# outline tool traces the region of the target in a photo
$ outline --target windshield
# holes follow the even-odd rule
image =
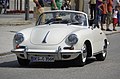
[[[59,11],[61,12],[58,11],[56,12],[46,12],[40,15],[40,16],[36,24],[37,25],[51,24],[70,24],[83,26],[87,26],[87,22],[85,14],[81,13],[70,12],[66,12],[62,11],[64,12]]]

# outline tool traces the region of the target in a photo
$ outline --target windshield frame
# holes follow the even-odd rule
[[[64,11],[58,10],[56,11],[48,11],[41,14],[36,22],[36,26],[43,25],[45,25],[45,23],[41,24],[40,21],[41,23],[41,16],[42,18],[43,14],[47,14],[51,13],[51,14],[55,13],[59,13],[60,15],[60,13],[71,14],[82,14],[85,18],[85,22],[86,20],[85,25],[82,26],[88,26],[88,18],[86,13],[78,11]],[[65,23],[65,24],[78,25],[72,22],[70,23]],[[57,24],[61,24],[63,23],[59,23]],[[59,20],[61,19],[56,19]],[[48,24],[49,24],[49,23],[48,22]]]

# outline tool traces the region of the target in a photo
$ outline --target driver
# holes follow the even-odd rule
[[[75,18],[78,23],[83,26],[85,21],[85,16],[82,14],[76,14]]]

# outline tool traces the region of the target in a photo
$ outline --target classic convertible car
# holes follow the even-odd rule
[[[43,13],[40,15],[35,27],[28,28],[20,31],[16,33],[13,39],[13,47],[14,47],[11,51],[17,55],[17,59],[19,63],[21,66],[25,66],[29,65],[30,62],[52,62],[59,61],[76,60],[73,62],[78,62],[76,63],[83,67],[86,63],[88,57],[96,57],[97,60],[101,61],[105,60],[107,52],[108,41],[104,33],[98,28],[94,26],[89,26],[89,23],[87,14],[83,12],[77,11],[56,10],[52,11],[47,11]]]

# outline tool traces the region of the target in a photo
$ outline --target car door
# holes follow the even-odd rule
[[[93,48],[94,52],[99,52],[101,49],[103,44],[102,40],[103,42],[103,33],[100,29],[96,27],[96,29],[95,27],[92,31],[93,41]]]

